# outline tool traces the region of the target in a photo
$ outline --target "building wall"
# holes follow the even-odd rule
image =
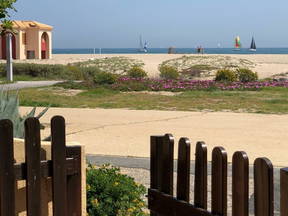
[[[49,37],[49,53],[48,58],[51,59],[52,57],[52,32],[50,31],[48,32],[47,30],[47,33]]]
[[[26,34],[26,40],[27,42],[25,51],[26,57],[27,59],[27,51],[34,51],[35,53],[35,59],[38,59],[42,56],[40,55],[39,54],[39,49],[40,51],[39,44],[40,42],[38,29],[27,29]]]
[[[17,32],[16,39],[16,58],[19,59],[25,59],[26,57],[25,48],[25,44],[23,44],[23,33],[25,33],[25,31],[20,30]]]

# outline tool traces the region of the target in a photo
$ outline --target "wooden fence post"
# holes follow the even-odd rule
[[[239,151],[234,153],[232,161],[232,215],[235,216],[248,216],[249,214],[249,161],[248,157],[246,153],[241,151]]]
[[[216,147],[213,149],[212,156],[212,214],[220,215],[223,216],[227,216],[227,154],[224,148],[220,147]]]
[[[273,178],[273,166],[269,159],[265,158],[257,158],[254,163],[254,190],[255,212],[255,216],[273,216],[274,214],[274,199]]]
[[[174,144],[174,140],[171,134],[167,134],[164,136],[151,136],[151,143],[150,172],[151,176],[150,177],[150,185],[151,189],[156,189],[167,194],[173,195],[173,166]],[[156,216],[160,215],[152,211],[151,214],[152,216]]]
[[[41,180],[40,151],[41,147],[40,140],[40,124],[38,118],[28,118],[25,122],[25,156],[27,171],[26,189],[27,215],[32,216],[41,216],[41,204],[40,206],[41,198]]]
[[[79,171],[78,173],[71,176],[67,176],[67,198],[68,216],[78,216],[82,215],[82,208],[81,210],[82,204],[82,196],[81,189],[82,191],[81,175],[82,171],[81,158],[81,147],[79,146],[67,146],[66,149],[66,156],[75,159],[77,168]]]
[[[176,196],[178,200],[182,200],[188,202],[189,202],[190,184],[190,142],[188,138],[182,138],[179,140],[178,153],[177,172],[177,196]]]
[[[67,216],[67,186],[66,163],[66,152],[65,123],[65,119],[60,116],[54,116],[51,120],[51,139],[52,137],[51,144],[52,153],[53,175],[52,181],[53,203],[53,216]]]
[[[0,196],[1,202],[0,209],[1,207],[0,214],[2,216],[15,216],[15,182],[14,159],[14,154],[13,131],[13,126],[11,120],[0,120],[0,157],[1,161],[0,166]]]
[[[206,209],[207,209],[207,147],[205,143],[203,142],[197,142],[196,146],[195,157],[195,169],[194,190],[194,203],[195,207]]]
[[[282,168],[280,171],[280,208],[281,216],[288,216],[288,182],[288,168],[286,167],[287,168]]]

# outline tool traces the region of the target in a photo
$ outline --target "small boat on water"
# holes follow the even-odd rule
[[[238,35],[235,39],[234,47],[233,51],[240,51],[241,45],[240,41],[240,37]]]
[[[255,41],[253,36],[252,39],[249,51],[254,52],[256,52],[256,46]]]
[[[146,40],[143,47],[143,44],[142,37],[140,34],[140,39],[139,52],[142,52],[147,53],[148,51],[148,46]]]

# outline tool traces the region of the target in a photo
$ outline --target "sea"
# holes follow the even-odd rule
[[[139,52],[139,48],[76,48],[54,48],[52,51],[53,54],[143,54],[143,52]],[[204,53],[207,54],[288,54],[288,48],[257,48],[257,52],[252,52],[247,48],[242,48],[238,51],[234,51],[233,48],[204,48]],[[196,54],[197,52],[196,48],[174,48],[174,52],[180,54]],[[163,54],[168,53],[168,48],[150,48],[147,53],[150,54]]]

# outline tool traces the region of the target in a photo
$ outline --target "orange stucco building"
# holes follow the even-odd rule
[[[15,59],[50,59],[52,56],[52,33],[53,27],[49,25],[44,24],[34,21],[18,21],[14,20],[13,23],[13,27],[16,33],[12,37],[12,57]],[[0,38],[0,43],[1,47],[0,52],[0,59],[6,59],[6,44],[5,35]]]

